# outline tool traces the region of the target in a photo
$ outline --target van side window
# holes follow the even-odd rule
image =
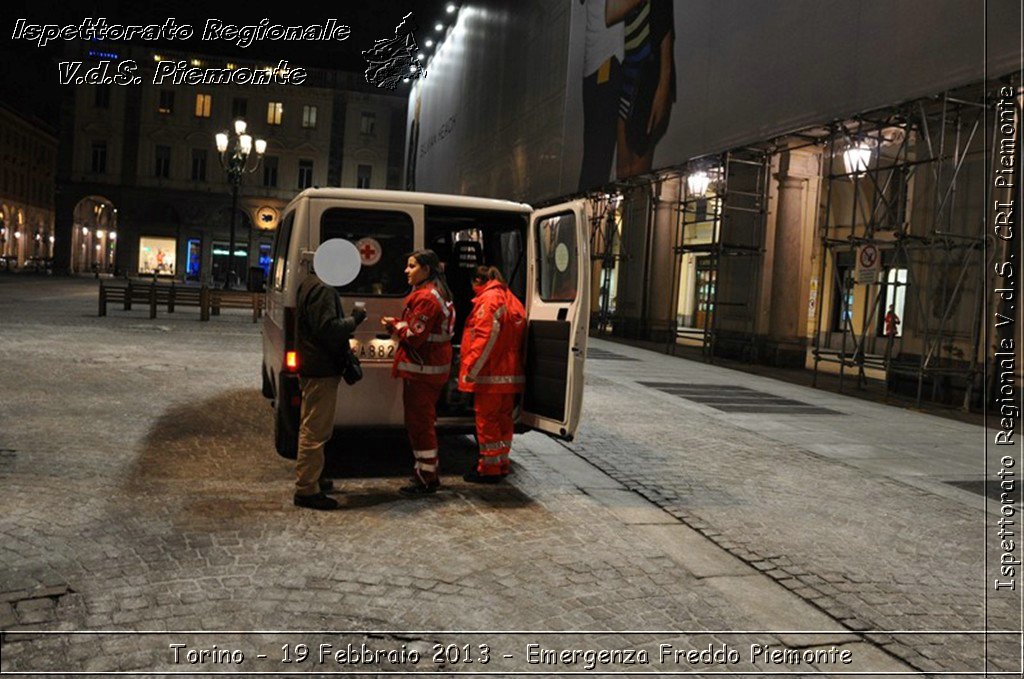
[[[336,238],[348,240],[355,245],[361,256],[361,270],[355,280],[338,290],[344,294],[388,296],[403,296],[409,291],[404,271],[408,253],[413,250],[414,225],[411,216],[403,212],[379,210],[340,208],[330,208],[324,212],[321,221],[320,242]]]
[[[538,278],[540,297],[547,302],[571,302],[576,298],[577,288],[577,250],[575,217],[571,212],[545,218],[539,222],[537,232],[539,257]]]
[[[293,210],[283,218],[279,225],[274,245],[274,252],[270,279],[274,289],[280,290],[284,288],[290,239],[295,214]]]

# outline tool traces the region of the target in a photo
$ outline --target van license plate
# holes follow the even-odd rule
[[[384,340],[373,339],[365,342],[357,340],[352,340],[351,345],[354,352],[361,361],[366,361],[370,362],[379,361],[392,361],[394,358],[396,347],[395,341],[390,339]]]

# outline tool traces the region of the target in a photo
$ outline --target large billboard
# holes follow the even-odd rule
[[[464,4],[458,20],[410,96],[409,188],[545,201],[813,125],[1018,70],[1020,6],[1016,0],[769,0],[575,0],[510,3],[491,0]]]

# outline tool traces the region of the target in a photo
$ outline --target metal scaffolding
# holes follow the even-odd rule
[[[914,386],[919,406],[929,386],[931,400],[949,400],[953,390],[964,390],[962,405],[968,410],[982,370],[979,359],[983,310],[985,306],[983,219],[969,217],[971,204],[981,205],[983,197],[967,191],[967,167],[976,173],[985,131],[986,89],[978,86],[833,124],[827,137],[823,168],[826,195],[820,229],[819,298],[823,300],[830,279],[832,312],[826,320],[823,302],[817,305],[813,350],[815,386],[821,362],[838,364],[840,392],[850,369],[856,372],[858,386],[864,386],[870,371],[884,372],[886,397],[891,389]],[[885,305],[900,296],[904,301],[901,338],[881,329],[885,324]],[[855,328],[853,302],[856,288],[862,289],[859,330]],[[880,261],[882,276],[872,275],[867,263],[873,251]]]
[[[591,320],[591,328],[603,335],[609,331],[612,318],[610,293],[613,275],[618,262],[623,254],[615,252],[618,239],[618,231],[615,217],[617,205],[620,199],[619,195],[597,194],[590,196],[590,245],[591,259],[595,262],[600,262],[601,267],[599,293],[599,307],[595,315]]]
[[[769,173],[770,153],[762,149],[742,148],[689,164],[688,175],[699,172],[707,173],[712,192],[687,190],[675,207],[676,219],[673,252],[673,283],[676,287],[671,299],[670,318],[676,319],[679,302],[679,282],[683,273],[683,259],[688,254],[707,260],[697,275],[696,322],[690,327],[675,323],[668,351],[674,355],[679,344],[698,346],[705,361],[713,362],[720,341],[727,340],[731,346],[728,352],[748,361],[754,361],[757,355],[756,328],[766,220],[766,201]]]

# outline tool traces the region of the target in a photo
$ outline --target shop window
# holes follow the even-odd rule
[[[172,238],[150,237],[142,236],[139,241],[139,262],[138,273],[143,274],[174,275],[175,269],[176,239]]]
[[[886,336],[886,317],[891,307],[896,317],[900,319],[900,323],[895,324],[896,331],[895,336],[900,338],[903,334],[905,301],[908,272],[907,268],[889,268],[886,273],[885,278],[887,285],[883,294],[883,305],[880,311],[877,326],[877,335]]]
[[[158,112],[161,114],[173,114],[175,93],[171,90],[161,90],[159,94]]]
[[[267,123],[271,125],[280,125],[282,121],[283,109],[283,102],[269,102],[267,110]]]
[[[311,187],[313,183],[313,160],[299,160],[298,181],[298,186],[299,190]]]
[[[248,245],[244,242],[236,242],[233,254],[234,265],[231,264],[230,249],[230,243],[226,241],[213,241],[211,248],[211,272],[213,280],[223,282],[230,271],[240,282],[247,282]]]
[[[194,238],[187,240],[186,261],[186,268],[185,275],[187,280],[199,281],[201,278],[201,240]]]
[[[368,165],[361,165],[363,164],[357,166],[357,188],[362,188],[367,189],[371,187],[372,175],[372,166]]]
[[[317,124],[317,106],[303,106],[302,127],[305,128],[315,128]]]
[[[717,269],[714,265],[713,257],[704,255],[695,258],[694,327],[702,330],[711,326],[714,312],[715,289],[717,276]]]
[[[265,279],[269,278],[270,269],[272,261],[272,244],[268,242],[261,242],[259,245],[258,266],[263,270]]]
[[[212,95],[208,94],[197,94],[195,101],[195,117],[206,118],[211,117],[212,103]]]
[[[850,266],[839,265],[836,269],[836,278],[833,282],[833,288],[831,318],[832,331],[841,332],[848,327],[852,327],[852,318],[854,303],[854,294],[855,288],[850,277]]]

